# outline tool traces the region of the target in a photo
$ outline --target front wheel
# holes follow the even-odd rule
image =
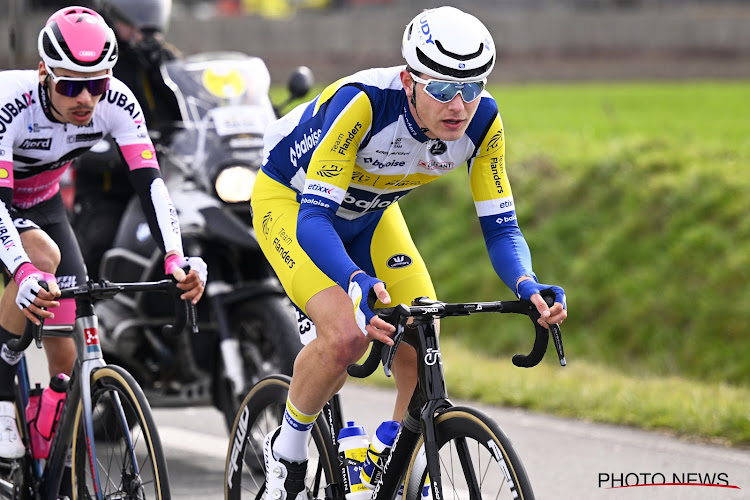
[[[273,375],[259,381],[250,391],[241,405],[230,434],[230,439],[225,467],[224,498],[228,500],[253,499],[261,498],[265,490],[265,470],[263,454],[263,446],[266,435],[276,429],[281,423],[285,410],[290,381],[289,377],[282,375]],[[324,488],[333,481],[338,459],[332,448],[331,439],[322,416],[319,416],[314,425],[308,445],[309,451],[306,481],[308,498],[324,498]]]
[[[530,500],[535,498],[528,478],[520,459],[507,437],[493,420],[477,410],[463,407],[453,407],[437,417],[435,422],[439,455],[441,481],[444,497],[456,500],[466,500],[480,498]],[[419,500],[424,497],[432,498],[429,484],[424,451],[424,438],[420,438],[406,474],[404,500]]]
[[[92,372],[91,394],[94,417],[97,412],[108,411],[113,421],[102,432],[102,436],[96,435],[93,441],[95,457],[87,443],[82,401],[79,401],[76,413],[76,429],[72,445],[73,500],[85,500],[96,498],[94,474],[98,475],[102,498],[113,499],[146,499],[167,500],[171,498],[165,457],[149,405],[142,391],[130,374],[122,368],[109,364]]]

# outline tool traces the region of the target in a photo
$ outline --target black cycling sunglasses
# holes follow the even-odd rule
[[[48,74],[54,84],[55,91],[60,94],[67,97],[73,97],[77,96],[85,89],[93,96],[97,96],[101,95],[109,89],[110,83],[110,75],[107,75],[94,78],[58,77],[47,68]]]

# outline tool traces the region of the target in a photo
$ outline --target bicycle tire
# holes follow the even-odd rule
[[[527,474],[519,457],[508,438],[494,421],[480,411],[465,407],[452,407],[435,418],[437,444],[439,449],[443,495],[454,500],[467,500],[471,498],[481,498],[531,500],[535,498]],[[423,451],[424,437],[420,437],[407,470],[405,481],[404,500],[421,500],[427,476],[426,459]],[[460,455],[466,456],[466,451],[471,458],[471,467],[466,467],[467,462],[461,460]],[[480,491],[472,496],[470,484],[474,485]]]
[[[291,375],[296,357],[302,347],[296,322],[291,304],[285,296],[270,295],[238,304],[229,311],[232,336],[238,340],[245,378],[245,384],[240,394],[246,394],[252,386],[266,376],[277,374]],[[227,376],[222,361],[218,361],[221,368],[220,376],[216,377],[213,389],[214,401],[224,418],[227,430],[230,432],[244,396],[236,396],[233,384]]]
[[[113,403],[115,394],[120,402],[127,420],[113,418],[121,425],[109,426],[103,436],[95,435],[94,440],[96,455],[94,465],[98,471],[103,498],[129,498],[167,500],[171,498],[166,460],[149,404],[140,387],[126,370],[116,365],[108,365],[93,371],[91,383],[92,406],[94,412],[102,411],[100,402],[105,401],[114,409],[113,416],[120,415]],[[96,497],[93,489],[92,466],[83,425],[82,413],[83,407],[79,399],[75,422],[75,431],[72,446],[72,500],[88,500]]]
[[[278,374],[265,377],[254,385],[241,404],[231,431],[225,466],[224,489],[224,496],[226,500],[255,499],[261,497],[265,486],[265,468],[263,454],[263,445],[266,435],[282,424],[291,378],[287,376]],[[338,457],[333,450],[331,438],[323,419],[319,416],[312,429],[309,445],[308,469],[306,479],[308,498],[324,498],[323,489],[334,480]]]

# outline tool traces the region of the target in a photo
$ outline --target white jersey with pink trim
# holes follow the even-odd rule
[[[37,70],[0,72],[0,187],[11,187],[14,191],[14,206],[29,208],[52,197],[59,189],[59,179],[75,158],[83,154],[107,134],[111,134],[119,146],[131,170],[144,167],[158,168],[153,146],[148,133],[140,106],[131,91],[119,80],[112,78],[110,87],[96,107],[92,121],[84,126],[60,123],[52,117],[46,97],[39,84]]]
[[[150,201],[153,211],[145,210],[152,229],[156,227],[161,234],[154,234],[155,239],[162,242],[163,252],[176,251],[182,256],[182,242],[177,215],[160,174],[159,167],[139,103],[125,84],[113,77],[109,88],[94,109],[92,121],[84,126],[60,123],[52,115],[47,95],[39,83],[37,70],[0,71],[0,259],[12,273],[21,263],[29,261],[9,213],[11,196],[13,208],[27,209],[52,198],[59,190],[59,180],[74,159],[87,151],[108,134],[115,140],[130,170],[146,173],[153,168],[153,175],[140,176],[143,181],[134,186],[141,199]]]

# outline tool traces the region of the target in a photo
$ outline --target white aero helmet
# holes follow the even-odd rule
[[[113,68],[117,61],[118,49],[114,32],[107,25],[101,16],[93,10],[84,7],[72,6],[58,10],[48,20],[44,28],[40,31],[38,39],[38,47],[39,53],[47,68],[62,68],[72,71],[90,73]]]
[[[492,70],[496,59],[494,42],[490,33],[481,21],[473,16],[453,7],[446,6],[420,12],[406,27],[402,42],[402,54],[410,68],[418,72],[433,78],[461,82],[485,80]]]

